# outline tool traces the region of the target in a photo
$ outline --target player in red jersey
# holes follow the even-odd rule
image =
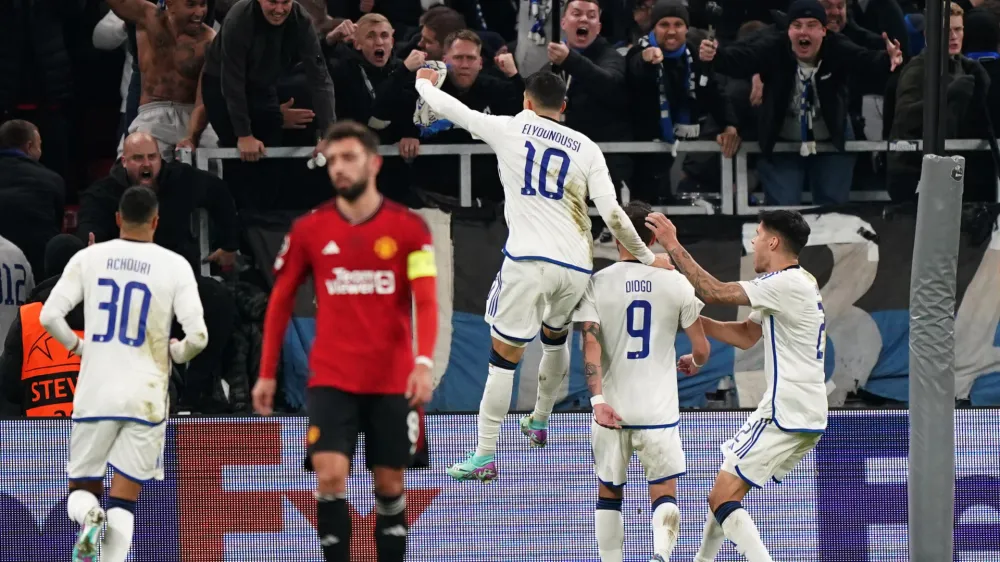
[[[270,415],[276,387],[275,372],[298,286],[312,274],[317,302],[316,339],[311,351],[307,398],[309,458],[317,476],[317,530],[326,562],[349,562],[351,525],[346,496],[346,483],[359,431],[366,433],[366,459],[373,472],[376,501],[375,541],[379,562],[403,562],[406,548],[407,524],[405,518],[404,470],[410,463],[419,434],[419,418],[414,408],[428,402],[432,396],[431,358],[437,333],[436,268],[429,229],[420,217],[406,208],[383,199],[376,189],[376,178],[382,163],[375,134],[357,122],[343,121],[332,126],[325,137],[323,151],[337,198],[296,220],[275,261],[275,280],[265,317],[260,377],[253,390],[254,410],[263,415]],[[417,355],[414,359],[411,321],[414,302],[417,316]]]

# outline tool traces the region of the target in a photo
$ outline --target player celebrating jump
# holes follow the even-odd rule
[[[547,443],[547,421],[554,405],[556,392],[569,367],[568,323],[587,286],[592,269],[593,242],[586,200],[588,195],[615,236],[644,264],[653,264],[655,256],[641,240],[619,206],[604,157],[597,146],[584,135],[558,123],[565,104],[566,83],[551,72],[538,72],[525,80],[524,111],[515,116],[494,116],[473,111],[450,95],[433,87],[438,72],[425,68],[417,71],[416,89],[434,112],[486,142],[496,152],[505,196],[505,213],[509,235],[503,251],[506,257],[487,298],[486,319],[491,326],[492,342],[488,377],[480,407],[477,450],[464,461],[451,466],[447,473],[455,479],[490,481],[498,476],[494,457],[502,420],[510,404],[514,373],[526,346],[542,328],[543,355],[539,367],[539,386],[535,411],[521,420],[521,429],[536,447]]]
[[[758,407],[738,433],[721,447],[725,458],[708,498],[711,511],[706,520],[701,546],[694,562],[710,562],[715,559],[724,537],[728,537],[749,562],[770,562],[771,558],[761,539],[754,522],[739,502],[751,488],[761,488],[770,478],[778,482],[816,445],[826,427],[828,410],[824,372],[825,318],[820,290],[814,277],[799,266],[798,255],[809,239],[810,228],[800,213],[785,210],[761,211],[755,237],[752,242],[755,273],[762,274],[754,280],[731,283],[720,282],[699,266],[678,242],[674,225],[660,213],[651,214],[647,222],[680,271],[690,280],[699,296],[707,303],[751,306],[753,311],[744,322],[719,322],[702,317],[707,336],[742,349],[749,349],[765,334],[765,371],[768,387]]]
[[[40,322],[61,345],[82,358],[74,402],[68,473],[70,494],[67,501],[68,517],[82,526],[73,550],[73,562],[96,562],[99,549],[102,562],[124,562],[130,549],[134,525],[134,509],[143,483],[155,478],[162,481],[171,362],[186,363],[207,346],[208,336],[194,273],[186,258],[152,243],[158,220],[157,196],[148,188],[135,186],[124,191],[116,218],[121,230],[119,239],[89,246],[72,257],[40,313]],[[83,300],[85,328],[83,340],[69,327],[64,317]],[[99,499],[108,464],[114,468],[107,511],[101,509]],[[186,335],[183,341],[169,339],[175,315]],[[108,525],[101,545],[100,535],[105,519]]]
[[[689,282],[678,272],[644,267],[618,242],[620,261],[594,274],[573,319],[583,323],[585,372],[593,406],[592,443],[598,486],[595,527],[601,562],[623,562],[624,523],[621,508],[629,461],[635,451],[644,469],[652,501],[653,561],[664,562],[668,560],[678,538],[680,515],[676,500],[677,478],[686,472],[685,458],[678,430],[679,416],[676,364],[674,345],[678,326],[686,332],[692,342],[692,354],[680,358],[681,370],[691,376],[708,361],[710,346],[698,317],[703,305]],[[632,200],[624,209],[635,229],[644,229],[645,218],[653,211],[648,204]],[[647,240],[651,245],[655,239],[651,232]]]
[[[321,145],[337,198],[295,221],[275,262],[276,279],[266,312],[260,375],[252,393],[255,410],[262,415],[270,415],[276,387],[275,374],[286,329],[299,285],[312,274],[317,302],[316,339],[311,351],[307,400],[309,460],[317,476],[317,530],[326,562],[349,562],[351,522],[346,495],[346,483],[359,431],[366,432],[366,459],[373,472],[376,504],[375,541],[379,562],[403,562],[406,550],[407,524],[405,516],[404,471],[416,449],[420,429],[418,413],[413,408],[429,401],[433,392],[431,370],[437,327],[436,268],[430,232],[422,219],[408,209],[383,199],[375,185],[381,165],[376,134],[353,121],[341,121],[331,127]],[[414,301],[416,305],[418,357],[414,358],[411,320]]]

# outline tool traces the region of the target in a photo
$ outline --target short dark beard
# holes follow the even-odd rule
[[[368,183],[367,179],[362,179],[345,189],[340,188],[335,186],[335,190],[337,197],[342,198],[348,202],[355,202],[365,191]]]

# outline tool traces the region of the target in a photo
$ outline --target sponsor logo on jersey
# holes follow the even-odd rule
[[[374,247],[374,251],[377,256],[382,259],[385,260],[391,259],[398,251],[398,246],[396,242],[392,237],[384,236],[376,240]]]
[[[395,293],[396,287],[395,273],[390,270],[350,270],[343,268],[334,268],[332,271],[334,278],[324,281],[329,295],[368,295],[373,294],[386,295]]]

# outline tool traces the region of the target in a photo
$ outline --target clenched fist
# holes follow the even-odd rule
[[[496,55],[494,61],[495,65],[508,77],[514,77],[518,72],[513,55],[508,52]]]
[[[642,57],[645,62],[653,64],[658,64],[662,63],[663,59],[663,54],[662,50],[658,47],[648,47],[642,51]]]
[[[718,41],[706,39],[701,42],[699,50],[699,59],[703,62],[711,62],[714,58],[716,54],[718,46]]]
[[[413,50],[404,61],[404,65],[409,71],[413,72],[420,68],[425,64],[427,55],[426,53],[418,50]]]

